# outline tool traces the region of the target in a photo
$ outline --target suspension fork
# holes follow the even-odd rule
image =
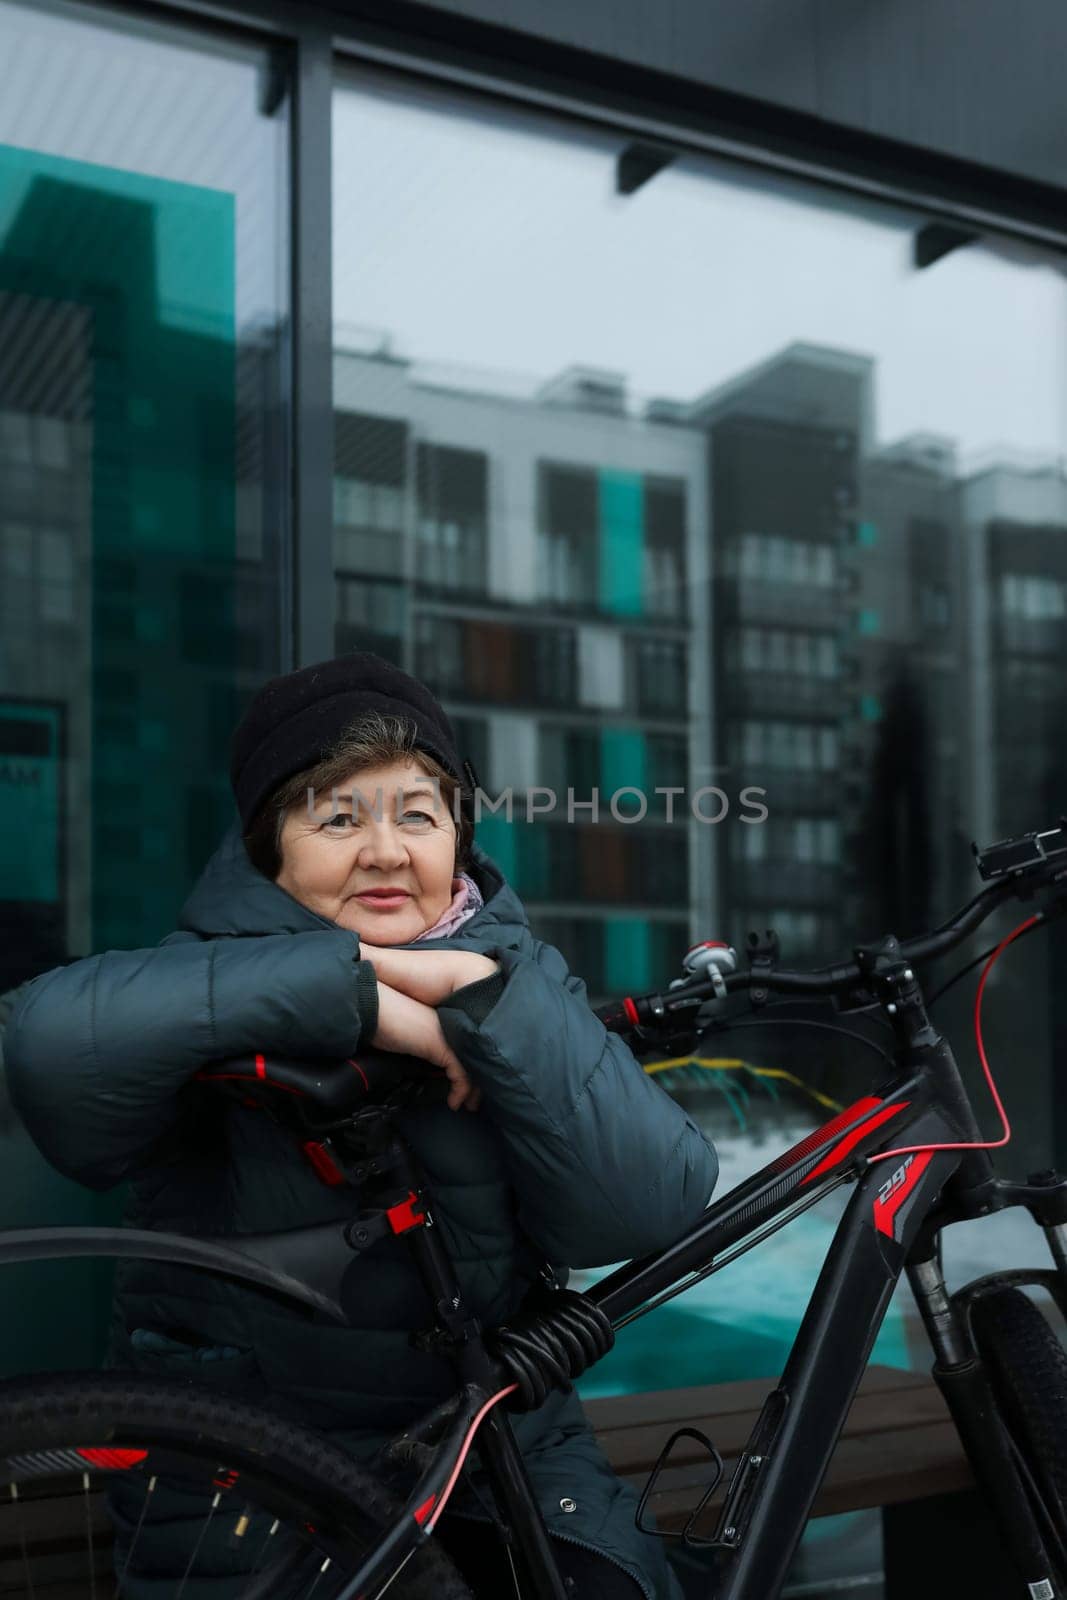
[[[1028,1179],[1026,1204],[1033,1218],[1042,1229],[1062,1283],[1067,1291],[1067,1178],[1054,1171],[1042,1171],[1034,1174]]]
[[[975,1349],[966,1322],[948,1294],[936,1247],[937,1233],[923,1229],[905,1269],[936,1358],[931,1372],[945,1399],[979,1487],[996,1522],[1004,1544],[1032,1600],[1056,1600],[1051,1564],[1014,1456],[1012,1443],[999,1411],[987,1372]]]
[[[933,1375],[945,1399],[978,1484],[999,1527],[1002,1538],[1032,1600],[1055,1600],[1051,1565],[987,1373],[974,1346],[966,1322],[949,1297],[939,1259],[937,1230],[926,1226],[919,1233],[906,1264],[907,1277],[935,1354]],[[979,1143],[982,1137],[952,1049],[929,1021],[922,991],[912,969],[900,957],[896,941],[891,938],[858,953],[896,1035],[902,1060],[911,1068],[921,1067],[931,1082],[937,1102],[959,1130],[958,1143]],[[989,1152],[980,1148],[960,1152],[960,1165],[944,1187],[948,1208],[977,1215],[1002,1205]]]

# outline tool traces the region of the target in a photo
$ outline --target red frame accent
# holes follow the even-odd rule
[[[229,1081],[244,1083],[249,1083],[253,1081],[247,1074],[239,1073],[211,1073],[202,1071],[195,1074],[196,1081],[210,1082]],[[306,1098],[304,1091],[291,1086],[281,1084],[273,1080],[264,1077],[263,1081],[267,1082],[270,1087],[279,1091],[289,1093],[301,1098]],[[257,1108],[260,1102],[253,1101],[243,1102]]]
[[[857,1118],[881,1106],[883,1102],[877,1097],[867,1096],[841,1111],[829,1121],[815,1129],[803,1139],[774,1159],[769,1165],[770,1171],[784,1171],[796,1165],[839,1131],[854,1122]]]
[[[912,1156],[910,1160],[901,1164],[907,1168],[904,1180],[883,1200],[880,1193],[876,1198],[873,1205],[875,1229],[889,1238],[896,1238],[895,1223],[898,1212],[932,1159],[934,1152],[928,1149]]]
[[[856,1145],[873,1130],[903,1110],[909,1102],[895,1102],[866,1117],[864,1121],[839,1140],[833,1147],[802,1181],[802,1186],[842,1163]],[[882,1105],[876,1099],[874,1105]]]
[[[632,1025],[637,1026],[639,1022],[639,1017],[636,1006],[632,998],[628,996],[623,999],[623,1009],[629,1021]]]
[[[420,1526],[425,1522],[438,1498],[436,1493],[434,1493],[414,1511],[413,1515],[415,1520]]]

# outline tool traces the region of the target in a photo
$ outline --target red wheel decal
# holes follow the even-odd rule
[[[148,1454],[147,1450],[136,1449],[108,1448],[77,1448],[76,1454],[91,1465],[111,1470],[126,1470],[145,1460]]]

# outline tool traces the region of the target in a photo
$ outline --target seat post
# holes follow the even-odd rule
[[[392,1232],[403,1232],[433,1309],[435,1321],[430,1331],[412,1336],[415,1346],[448,1356],[464,1384],[475,1384],[489,1397],[511,1381],[502,1364],[485,1346],[479,1319],[465,1303],[455,1269],[429,1203],[420,1162],[394,1125],[397,1107],[386,1104],[363,1110],[336,1139],[346,1152],[357,1159],[347,1170],[353,1181],[361,1182],[366,1199],[379,1202],[376,1210],[361,1211],[345,1231],[358,1250],[360,1227],[368,1229],[368,1244],[384,1231],[369,1224],[371,1218],[393,1218]],[[477,1447],[488,1470],[489,1485],[507,1535],[514,1540],[514,1557],[524,1589],[533,1600],[567,1600],[545,1524],[508,1416],[498,1408],[489,1414],[479,1431]]]

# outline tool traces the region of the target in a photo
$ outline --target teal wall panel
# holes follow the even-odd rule
[[[602,806],[608,803],[612,794],[625,787],[639,788],[648,798],[647,739],[640,729],[606,727],[601,730],[600,740],[601,746],[599,785]],[[620,811],[636,814],[639,809],[637,798],[628,796],[618,804]]]
[[[605,950],[605,980],[609,992],[613,994],[631,993],[649,988],[651,969],[651,940],[649,924],[643,919],[632,917],[614,917],[604,924]]]
[[[600,522],[599,577],[599,602],[602,610],[621,616],[638,616],[642,614],[644,519],[644,505],[642,481],[640,474],[603,470],[599,476],[599,518]]]

